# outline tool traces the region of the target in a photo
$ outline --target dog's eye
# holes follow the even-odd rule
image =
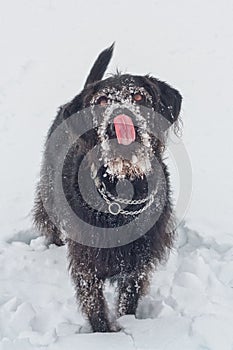
[[[102,96],[98,98],[96,102],[96,104],[100,105],[101,106],[106,106],[108,102],[108,100],[106,96]]]
[[[133,99],[137,102],[142,101],[143,97],[141,94],[138,93],[133,95]]]

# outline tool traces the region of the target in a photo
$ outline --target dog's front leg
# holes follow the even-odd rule
[[[121,316],[129,314],[136,314],[136,311],[140,297],[145,294],[149,284],[149,277],[147,272],[143,271],[140,273],[139,271],[133,273],[129,275],[124,276],[118,280],[118,290],[119,292],[117,308],[118,316]]]
[[[108,317],[108,310],[106,302],[103,294],[104,282],[103,280],[99,278],[93,273],[85,273],[72,273],[75,284],[77,298],[82,311],[87,317],[91,325],[94,332],[110,332],[111,328],[110,323]]]

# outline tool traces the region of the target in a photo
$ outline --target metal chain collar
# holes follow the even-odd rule
[[[143,199],[135,200],[131,200],[120,198],[114,196],[106,190],[106,187],[104,183],[102,183],[102,188],[99,186],[96,187],[108,205],[108,209],[111,214],[113,215],[117,215],[120,213],[126,215],[135,215],[140,214],[150,207],[154,200],[154,198],[157,192],[157,188],[147,197]],[[136,205],[145,203],[148,202],[144,207],[138,210],[134,211],[129,211],[122,209],[120,204],[118,203],[129,205]]]

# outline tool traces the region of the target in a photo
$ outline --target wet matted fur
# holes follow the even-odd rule
[[[59,226],[52,221],[45,208],[41,194],[47,177],[46,167],[42,167],[41,178],[38,185],[34,209],[34,216],[35,224],[46,237],[50,243],[61,245],[66,242],[68,246],[68,256],[71,275],[74,283],[79,304],[83,312],[87,317],[94,332],[105,332],[118,330],[116,323],[110,322],[108,309],[104,296],[104,284],[107,279],[117,283],[117,316],[128,314],[135,314],[140,297],[146,293],[151,273],[157,264],[167,257],[167,254],[173,245],[175,230],[171,229],[172,223],[172,211],[168,170],[163,161],[163,155],[168,127],[172,124],[177,122],[180,111],[182,99],[180,93],[166,83],[148,75],[144,76],[136,76],[118,73],[102,81],[102,79],[112,55],[113,45],[99,55],[86,81],[84,89],[70,102],[61,107],[48,133],[48,139],[56,129],[60,125],[71,116],[85,108],[97,105],[102,105],[103,109],[115,102],[121,103],[126,101],[129,109],[133,106],[143,115],[142,105],[152,110],[151,116],[162,115],[167,124],[158,124],[158,138],[151,136],[144,141],[136,128],[136,138],[140,142],[149,143],[150,152],[147,161],[142,164],[142,159],[137,159],[133,162],[120,157],[112,159],[110,155],[117,152],[116,148],[104,154],[108,173],[99,172],[95,167],[95,159],[90,159],[86,169],[87,173],[94,172],[93,179],[98,179],[97,184],[103,182],[110,193],[114,193],[116,181],[126,178],[133,183],[136,190],[134,199],[139,200],[147,196],[143,173],[156,171],[150,166],[150,162],[154,156],[162,168],[165,181],[160,183],[156,196],[159,201],[163,196],[163,206],[157,221],[150,229],[138,238],[126,244],[108,248],[96,247],[81,244],[69,236],[69,232],[61,233]],[[64,164],[64,187],[68,200],[74,211],[82,214],[84,219],[90,222],[94,215],[95,223],[105,224],[106,216],[94,214],[90,217],[83,204],[77,185],[77,171],[80,154],[84,148],[91,148],[95,142],[101,143],[107,133],[120,140],[121,135],[116,136],[116,130],[107,128],[99,132],[97,125],[92,134],[71,151]],[[110,215],[110,221],[111,227],[119,227],[119,220],[123,226],[130,217],[119,212],[119,215]],[[154,213],[148,208],[144,211],[148,217]],[[139,206],[139,210],[146,204],[143,202]],[[58,208],[51,208],[55,213]],[[129,206],[129,211],[135,209]],[[130,221],[135,216],[131,214]],[[96,228],[93,224],[93,234]],[[127,144],[122,146],[128,148]],[[145,155],[141,158],[145,160]]]

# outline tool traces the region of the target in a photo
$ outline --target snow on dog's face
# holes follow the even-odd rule
[[[114,177],[121,178],[128,176],[129,178],[142,177],[151,171],[151,161],[155,155],[161,155],[167,129],[177,120],[180,111],[181,101],[181,96],[178,91],[174,89],[167,84],[156,79],[148,75],[144,76],[135,76],[127,74],[122,75],[118,73],[104,80],[101,80],[105,72],[113,52],[113,45],[101,53],[95,62],[86,81],[83,92],[74,101],[74,106],[78,100],[79,107],[86,108],[91,108],[93,119],[93,126],[97,131],[97,135],[101,149],[100,157],[104,162],[107,174]],[[73,112],[77,112],[74,107]]]
[[[155,154],[160,150],[164,132],[168,128],[170,121],[160,115],[161,109],[165,107],[161,104],[160,91],[147,77],[118,74],[110,78],[96,83],[91,94],[86,100],[87,104],[91,106],[94,126],[97,130],[101,148],[101,156],[105,164],[107,174],[123,179],[127,176],[131,179],[137,177],[142,177],[150,173],[151,169],[151,161]]]
[[[96,91],[93,95],[90,102],[92,108],[94,119],[94,126],[97,127],[98,136],[100,140],[101,152],[106,168],[106,173],[119,178],[141,176],[150,172],[151,168],[151,159],[153,156],[153,152],[149,130],[148,120],[154,112],[152,96],[140,83],[137,79],[131,76],[118,76],[114,78],[107,79],[96,86]]]

